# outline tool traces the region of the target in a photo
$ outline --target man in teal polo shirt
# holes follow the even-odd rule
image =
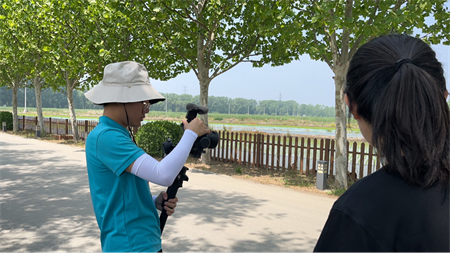
[[[161,250],[161,237],[159,219],[157,209],[162,210],[163,199],[167,200],[167,195],[164,191],[152,198],[148,181],[164,186],[169,186],[182,168],[197,137],[210,132],[199,118],[189,122],[183,121],[185,131],[179,143],[171,153],[159,162],[147,154],[136,145],[131,129],[140,125],[151,104],[165,100],[165,98],[150,85],[148,73],[144,66],[135,62],[128,61],[109,64],[105,67],[103,80],[84,95],[91,101],[96,104],[104,105],[104,113],[99,119],[99,123],[89,135],[86,142],[86,156],[91,198],[100,232],[102,251],[107,252],[156,252]],[[164,208],[170,216],[173,212],[178,199],[174,198],[165,202]]]

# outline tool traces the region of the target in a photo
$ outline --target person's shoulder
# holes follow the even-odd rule
[[[127,138],[127,136],[125,132],[113,127],[104,124],[100,124],[97,126],[88,134],[87,141],[88,142],[96,141],[97,143],[98,141],[105,142],[109,142],[117,138],[118,138],[122,137]]]
[[[336,202],[334,207],[338,209],[346,209],[344,208],[350,206],[355,203],[355,205],[367,202],[368,203],[377,203],[377,200],[383,199],[383,197],[392,196],[399,193],[399,189],[407,187],[406,182],[402,179],[394,175],[389,174],[385,170],[381,169],[372,174],[365,177],[359,180],[349,187],[349,188]]]

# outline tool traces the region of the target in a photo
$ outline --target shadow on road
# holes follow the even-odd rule
[[[1,167],[1,187],[0,200],[1,208],[0,225],[1,251],[92,251],[92,249],[100,250],[98,239],[99,234],[90,200],[86,169],[80,162],[80,158],[72,159],[59,155],[57,151],[47,151],[26,149],[26,144],[10,144],[2,142]],[[13,149],[19,145],[24,146],[24,149]],[[73,150],[74,156],[78,150]]]

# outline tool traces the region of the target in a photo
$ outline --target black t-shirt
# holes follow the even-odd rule
[[[349,252],[360,251],[387,251],[392,252],[396,251],[407,252],[416,251],[437,252],[446,252],[450,251],[449,189],[437,186],[425,189],[408,185],[400,176],[389,174],[382,169],[360,180],[353,185],[335,202],[314,250],[319,252],[345,251]]]

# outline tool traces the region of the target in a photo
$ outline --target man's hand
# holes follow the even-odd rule
[[[175,211],[176,203],[178,202],[178,198],[176,197],[173,199],[169,199],[169,200],[165,202],[164,209],[165,209],[168,216],[171,216]],[[161,211],[162,211],[162,204],[163,200],[167,200],[168,196],[166,192],[162,191],[157,197],[155,200],[155,204],[157,209]]]

